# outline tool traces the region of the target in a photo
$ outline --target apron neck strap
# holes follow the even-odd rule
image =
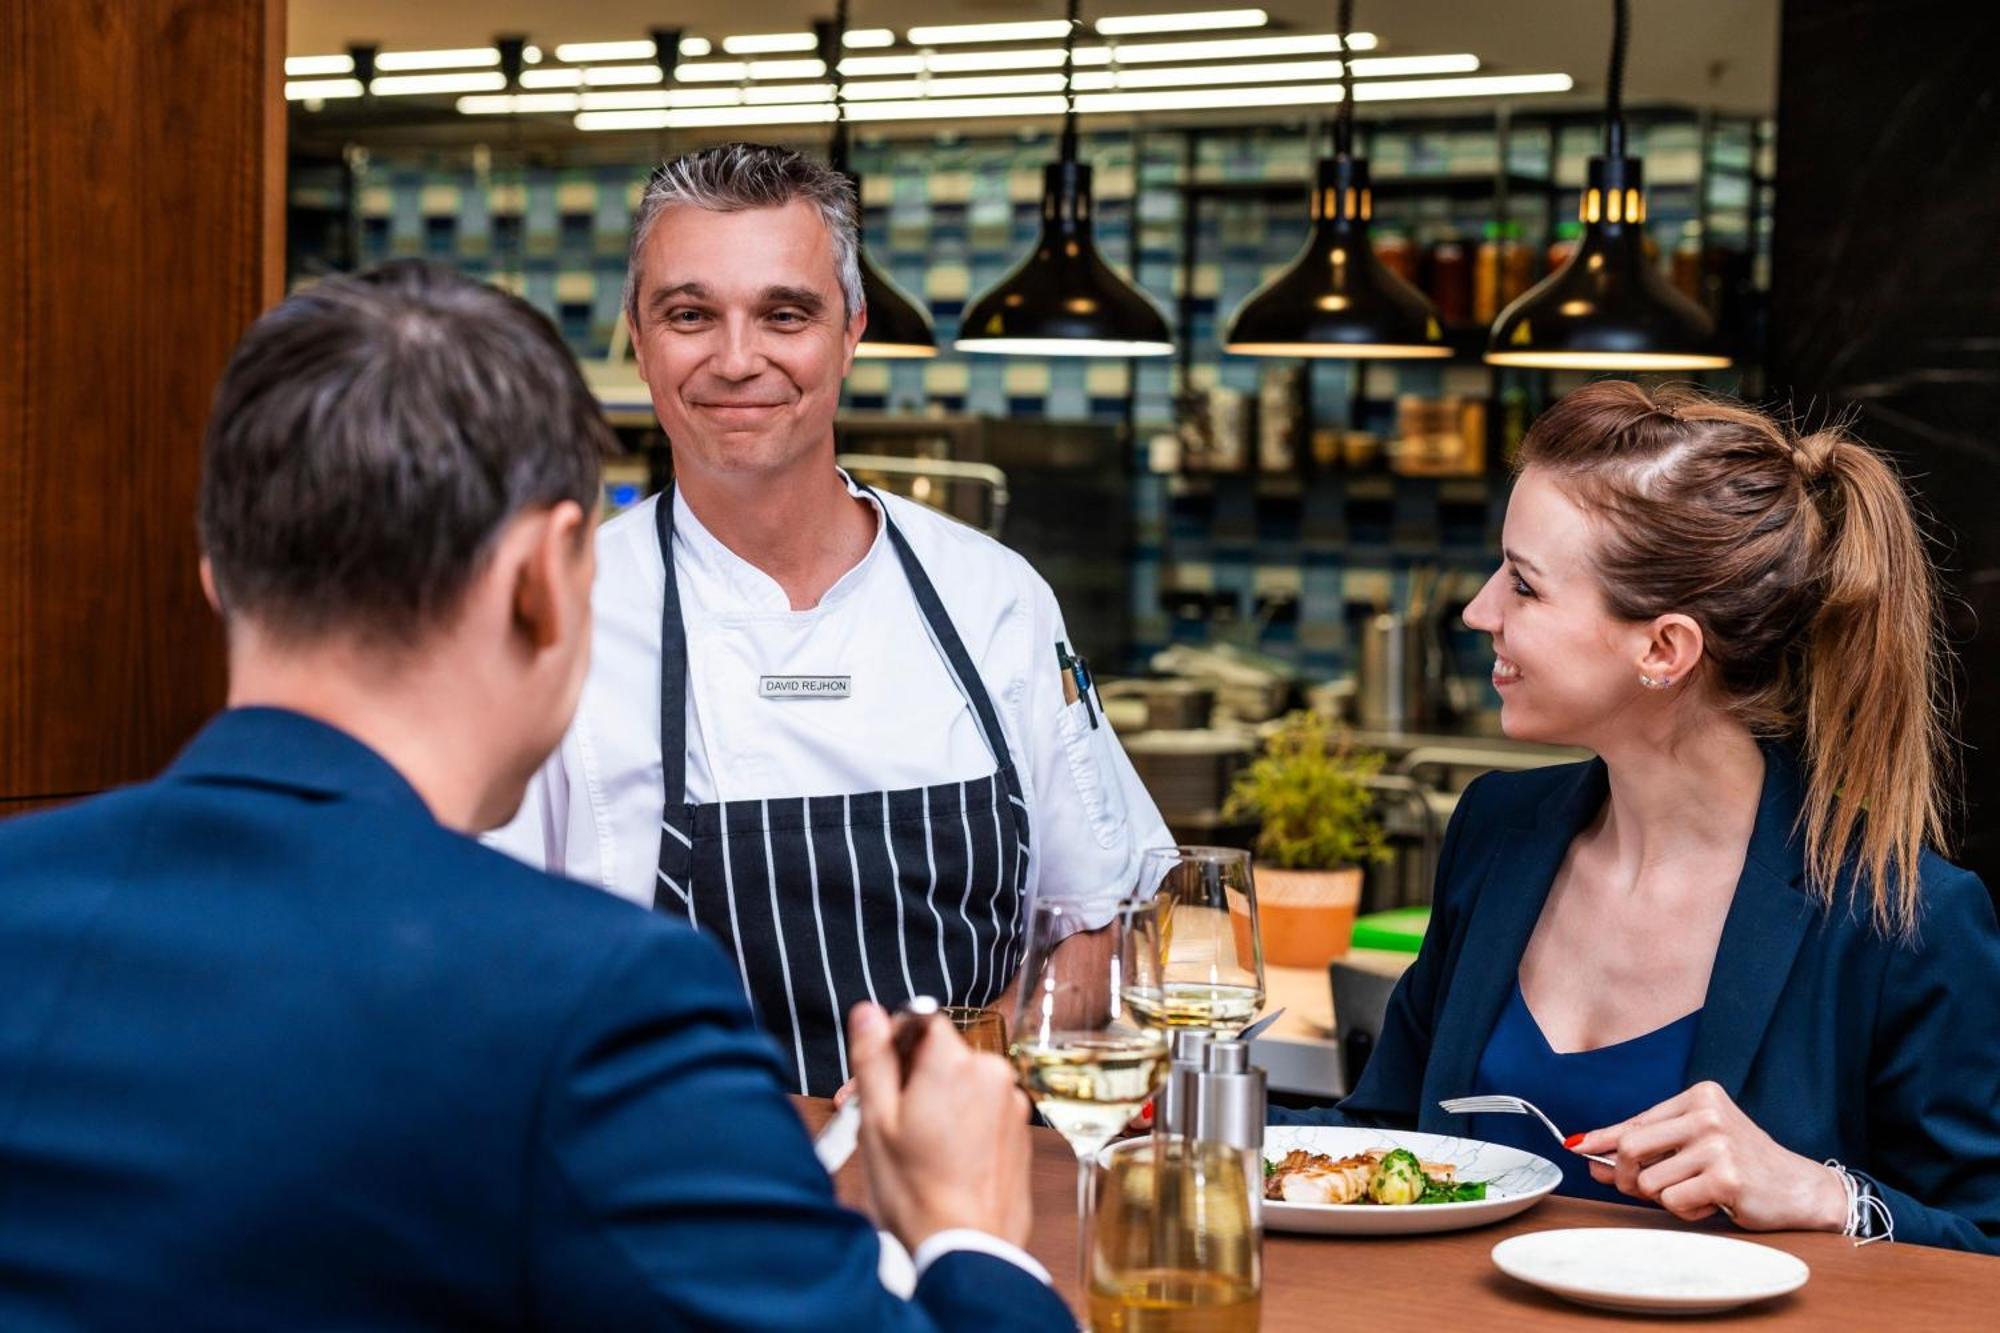
[[[675,486],[671,484],[659,495],[656,508],[656,530],[665,573],[661,637],[660,731],[665,804],[669,813],[686,806],[686,685],[688,677],[687,643],[673,556]],[[879,495],[864,483],[861,487],[881,512],[883,524],[928,628],[963,696],[972,706],[1000,770],[1006,773],[1010,790],[1015,784],[1011,754],[992,699],[929,577]]]

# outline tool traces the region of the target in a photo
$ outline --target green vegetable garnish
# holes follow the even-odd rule
[[[1267,1179],[1276,1174],[1277,1168],[1276,1163],[1266,1158],[1263,1165],[1264,1167],[1264,1175]]]
[[[1382,1159],[1369,1183],[1368,1192],[1370,1198],[1377,1204],[1396,1205],[1413,1203],[1419,1200],[1429,1183],[1418,1158],[1405,1149],[1394,1149]]]
[[[1485,1200],[1486,1196],[1487,1182],[1453,1182],[1427,1177],[1423,1189],[1416,1202],[1420,1204],[1448,1203]]]

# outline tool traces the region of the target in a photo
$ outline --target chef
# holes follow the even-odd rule
[[[682,156],[652,174],[635,220],[625,301],[638,367],[672,447],[675,484],[598,532],[592,665],[573,727],[495,843],[526,860],[695,922],[721,938],[800,1092],[828,1096],[849,1076],[841,1019],[861,999],[892,1006],[917,993],[972,1007],[998,1003],[1020,965],[1027,903],[1038,894],[1076,905],[1087,926],[1101,926],[1136,883],[1140,851],[1172,840],[1092,697],[1087,669],[1048,586],[1018,554],[950,518],[858,484],[835,466],[834,413],[864,322],[852,187],[844,176],[790,150],[734,143]]]

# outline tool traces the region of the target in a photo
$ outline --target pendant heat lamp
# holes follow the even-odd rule
[[[1569,261],[1502,311],[1491,330],[1485,361],[1495,365],[1567,370],[1656,371],[1725,368],[1732,362],[1715,348],[1713,322],[1702,308],[1672,286],[1644,253],[1646,208],[1640,160],[1626,155],[1621,99],[1629,19],[1629,0],[1614,0],[1614,32],[1607,88],[1604,154],[1591,158],[1579,213],[1584,230]]]
[[[1005,277],[966,308],[955,348],[965,352],[1039,356],[1132,357],[1168,355],[1174,349],[1166,318],[1151,300],[1104,261],[1094,242],[1092,167],[1079,161],[1074,91],[1074,40],[1079,21],[1079,0],[1069,0],[1064,63],[1066,108],[1057,161],[1045,167],[1041,233],[1033,252]]]
[[[1387,268],[1374,253],[1369,235],[1373,196],[1367,160],[1352,152],[1353,85],[1348,37],[1352,19],[1352,0],[1341,0],[1339,7],[1342,95],[1335,131],[1335,154],[1319,162],[1310,206],[1313,229],[1304,249],[1285,270],[1256,290],[1231,319],[1222,341],[1225,352],[1252,356],[1360,359],[1431,359],[1451,356],[1436,309],[1415,287]]]
[[[853,182],[857,211],[857,255],[867,322],[854,354],[860,358],[895,359],[933,358],[939,353],[931,320],[918,301],[877,268],[860,240],[858,216],[862,183],[849,165],[849,140],[843,92],[844,79],[840,71],[847,20],[847,0],[839,0],[835,20],[814,22],[820,55],[832,82],[836,119],[829,151],[830,165]]]

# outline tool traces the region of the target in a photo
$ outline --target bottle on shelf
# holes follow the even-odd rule
[[[1478,323],[1491,324],[1501,308],[1502,238],[1501,224],[1489,221],[1484,227],[1482,239],[1477,249],[1474,267],[1473,319]]]
[[[1375,242],[1376,255],[1385,267],[1413,285],[1418,285],[1417,255],[1408,235],[1400,231],[1386,230],[1377,235]]]
[[[1429,252],[1429,294],[1442,320],[1448,325],[1471,322],[1473,312],[1474,281],[1472,257],[1463,241],[1456,236],[1447,236],[1433,244]]]

